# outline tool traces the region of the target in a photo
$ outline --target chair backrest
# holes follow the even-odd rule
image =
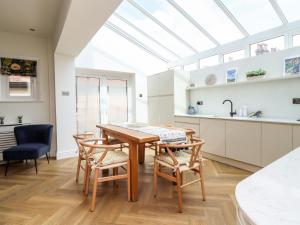
[[[85,155],[83,147],[81,146],[79,142],[82,140],[87,139],[94,138],[94,133],[92,132],[85,132],[87,133],[78,134],[74,134],[73,137],[78,147],[79,155],[80,153],[83,157]]]
[[[176,159],[175,155],[174,155],[172,150],[176,150],[183,151],[190,154],[189,168],[190,167],[191,167],[197,162],[202,159],[201,148],[202,146],[205,142],[204,141],[200,139],[193,138],[189,141],[191,141],[191,143],[175,144],[160,144],[161,149],[162,148],[165,148],[172,159],[174,163],[174,165],[178,165],[178,161]]]
[[[16,139],[18,145],[22,144],[31,143],[40,143],[48,145],[51,147],[51,141],[52,137],[53,125],[49,124],[39,124],[35,125],[30,125],[18,126],[14,128],[14,131]]]

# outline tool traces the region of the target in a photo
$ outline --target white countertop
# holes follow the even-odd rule
[[[289,119],[284,119],[270,118],[264,117],[258,118],[246,117],[242,117],[234,116],[236,117],[222,116],[209,115],[195,114],[191,115],[187,114],[175,114],[174,116],[184,117],[199,118],[219,119],[228,120],[235,120],[246,121],[261,122],[274,123],[278,123],[293,124],[300,125],[300,121]]]
[[[300,225],[300,147],[281,158],[242,181],[237,185],[235,193],[237,202],[238,216],[240,224],[255,225]]]

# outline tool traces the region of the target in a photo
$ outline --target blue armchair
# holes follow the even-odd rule
[[[5,177],[7,174],[8,167],[10,161],[15,160],[21,160],[34,159],[36,172],[37,174],[37,164],[36,160],[45,154],[49,164],[49,159],[48,154],[51,148],[51,141],[53,126],[49,124],[44,124],[42,125],[31,125],[19,126],[14,128],[15,137],[16,137],[17,146],[15,146],[3,151],[3,160],[7,161],[5,171]]]

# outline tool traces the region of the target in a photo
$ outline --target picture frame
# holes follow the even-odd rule
[[[300,56],[296,56],[292,57],[289,57],[284,60],[284,75],[287,76],[299,76],[300,74]]]
[[[236,83],[237,81],[237,77],[238,73],[237,68],[229,68],[231,69],[227,69],[226,72],[226,83],[228,84],[232,83]]]

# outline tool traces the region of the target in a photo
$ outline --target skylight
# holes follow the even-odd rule
[[[283,12],[287,18],[289,22],[295,21],[300,19],[299,7],[300,9],[300,1],[298,0],[277,0],[278,3]]]
[[[253,34],[269,29],[282,25],[282,23],[268,0],[221,0],[225,5],[232,13],[236,18],[245,28],[250,34]]]
[[[222,44],[233,41],[239,39],[243,37],[242,33],[239,30],[234,24],[224,13],[217,5],[213,0],[173,0],[191,16],[195,19],[197,23],[210,33],[218,42]]]

